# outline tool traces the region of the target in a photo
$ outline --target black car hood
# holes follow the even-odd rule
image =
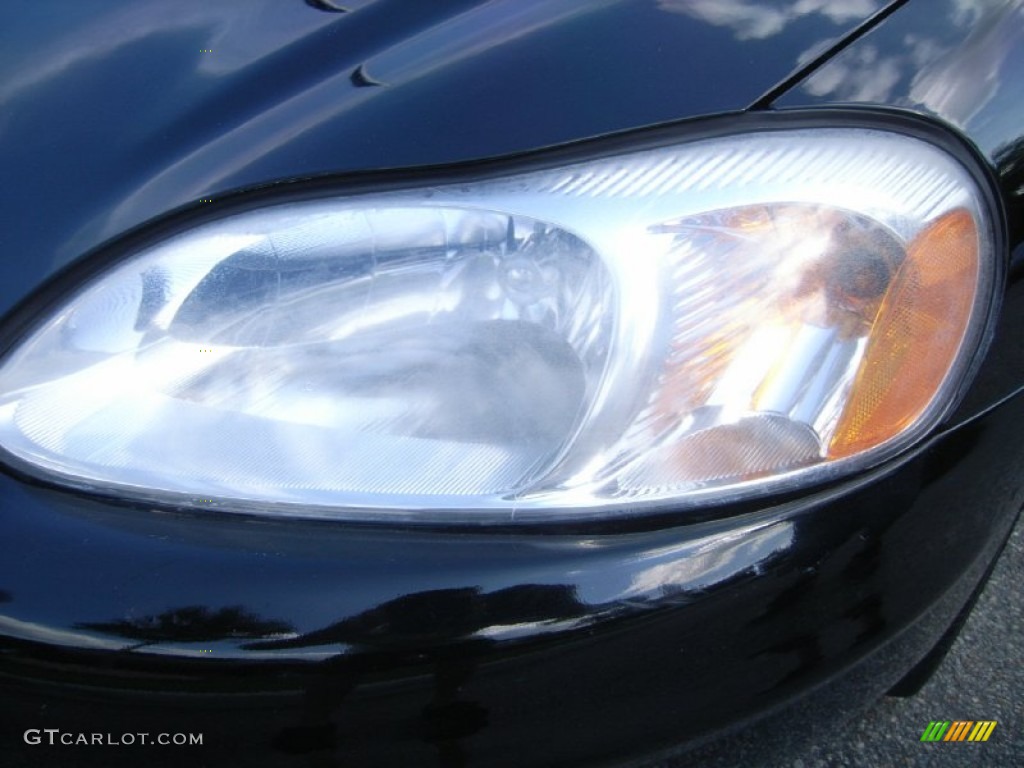
[[[0,9],[5,42],[0,51],[0,211],[5,278],[0,289],[1,313],[54,270],[127,229],[177,207],[252,184],[330,172],[439,163],[512,153],[657,123],[742,109],[880,8],[883,0],[820,0],[816,2],[733,0],[355,0],[335,3],[280,0],[211,3],[206,0],[149,0],[107,4],[9,2]],[[347,12],[324,11],[332,5],[344,6]]]

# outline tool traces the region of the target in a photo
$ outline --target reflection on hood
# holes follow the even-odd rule
[[[659,0],[659,7],[667,11],[684,14],[716,26],[728,27],[738,40],[765,39],[781,33],[793,22],[812,14],[820,14],[836,24],[867,18],[880,8],[879,0]]]
[[[933,31],[927,28],[903,34],[902,48],[891,46],[880,48],[869,36],[862,42],[847,49],[808,78],[800,87],[811,96],[842,102],[881,103],[925,109],[964,129],[985,109],[994,95],[1010,85],[1002,80],[1007,72],[1020,79],[1008,59],[1010,53],[1024,44],[1024,2],[1020,0],[945,0],[936,10],[935,18],[942,20]]]

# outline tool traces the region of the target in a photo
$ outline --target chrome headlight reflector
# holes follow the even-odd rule
[[[472,181],[269,205],[203,223],[122,259],[76,291],[8,355],[0,368],[0,445],[24,464],[65,483],[179,504],[347,519],[481,520],[600,518],[658,506],[736,499],[864,469],[903,449],[935,424],[947,407],[981,338],[994,290],[994,224],[973,176],[946,152],[921,139],[872,128],[802,128],[707,139]]]

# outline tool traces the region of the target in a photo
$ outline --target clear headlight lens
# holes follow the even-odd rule
[[[67,483],[190,504],[342,518],[475,519],[491,521],[626,514],[651,502],[694,503],[782,489],[877,463],[934,426],[961,380],[989,309],[994,267],[992,224],[971,175],[943,151],[918,139],[871,129],[803,129],[707,140],[467,183],[268,206],[198,226],[123,260],[82,287],[6,357],[0,370],[0,445],[25,463]]]

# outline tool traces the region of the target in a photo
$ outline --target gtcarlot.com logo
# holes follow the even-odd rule
[[[183,733],[162,733],[152,734],[147,732],[105,733],[92,733],[65,731],[53,728],[27,729],[23,736],[25,743],[30,745],[97,746],[201,746],[203,742],[203,734]]]

